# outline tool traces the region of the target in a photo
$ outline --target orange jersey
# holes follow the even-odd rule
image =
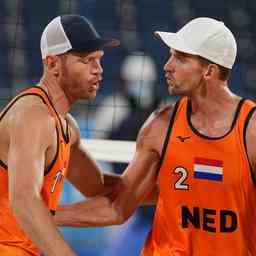
[[[224,136],[217,138],[210,138],[201,134],[191,125],[191,104],[187,98],[183,98],[176,104],[169,128],[163,153],[162,163],[159,172],[159,185],[160,191],[153,226],[141,254],[143,256],[252,256],[256,256],[256,229],[254,225],[256,218],[256,189],[247,155],[245,139],[245,132],[250,118],[255,109],[255,104],[248,100],[241,100],[238,106],[231,129]]]
[[[59,117],[50,100],[42,88],[38,87],[31,87],[31,88],[23,92],[13,99],[5,109],[0,116],[0,121],[15,102],[22,97],[26,97],[28,95],[35,95],[35,97],[40,97],[44,104],[46,104],[50,113],[56,121],[57,145],[57,152],[51,165],[45,173],[41,194],[43,200],[52,213],[56,210],[57,205],[63,185],[66,174],[69,161],[70,147],[68,125],[66,135],[65,133]],[[29,255],[39,255],[38,249],[33,244],[21,229],[15,219],[10,208],[8,196],[8,167],[0,160],[0,239],[0,255]]]

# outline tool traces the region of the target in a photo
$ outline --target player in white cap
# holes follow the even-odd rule
[[[194,19],[181,28],[177,33],[161,32],[155,33],[170,49],[170,56],[164,67],[165,75],[170,93],[182,97],[176,104],[157,111],[152,114],[141,129],[137,141],[136,154],[122,176],[122,184],[115,198],[100,197],[74,205],[61,207],[57,214],[56,220],[60,225],[83,226],[97,226],[118,224],[122,223],[130,216],[143,200],[154,188],[158,186],[159,192],[153,226],[141,254],[143,256],[164,256],[168,255],[183,256],[199,256],[212,255],[225,256],[230,255],[243,256],[256,255],[256,230],[253,225],[256,215],[256,156],[255,145],[256,139],[255,118],[255,103],[232,93],[228,84],[229,75],[235,61],[237,52],[237,46],[233,35],[224,23],[211,18],[202,17]]]

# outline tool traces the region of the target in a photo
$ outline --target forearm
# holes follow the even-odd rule
[[[86,173],[84,170],[80,169],[74,170],[70,169],[67,177],[68,179],[78,191],[79,191],[86,197],[92,197],[102,195],[110,194],[115,188],[121,180],[121,176],[116,174],[106,172],[102,172],[102,173],[96,170],[89,175],[88,174],[88,170]]]
[[[119,224],[123,222],[122,216],[114,206],[112,202],[109,198],[105,197],[98,197],[81,202],[67,205],[63,205],[58,208],[54,217],[56,224],[60,226],[87,227],[96,227],[114,225]]]
[[[87,153],[80,142],[71,147],[71,152],[70,156],[69,169],[67,173],[67,177],[69,181],[73,184],[76,189],[81,192],[84,196],[89,197],[95,196],[103,193],[104,185],[103,176],[99,168],[94,160]]]
[[[46,255],[57,256],[57,255],[74,256],[74,253],[61,236],[58,232],[57,228],[48,210],[45,206],[41,199],[36,197],[27,197],[15,200],[12,205],[13,212],[18,222],[21,226],[24,231],[33,242],[39,249],[43,253]]]

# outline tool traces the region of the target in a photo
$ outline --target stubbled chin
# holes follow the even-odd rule
[[[97,91],[94,91],[89,93],[89,98],[90,100],[94,100],[95,99],[97,95]]]
[[[95,91],[93,92],[87,92],[83,94],[81,94],[78,96],[79,100],[90,100],[88,101],[93,100],[96,98],[97,94],[97,92]]]
[[[178,90],[176,90],[178,89],[172,86],[169,86],[168,89],[170,95],[175,96],[179,96],[184,95]]]
[[[174,94],[174,90],[175,90],[173,85],[172,84],[168,84],[168,90],[170,95],[173,95]]]
[[[170,95],[174,95],[173,88],[169,86],[168,89],[168,91]]]

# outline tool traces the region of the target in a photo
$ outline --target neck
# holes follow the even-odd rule
[[[201,89],[200,93],[196,93],[190,97],[192,108],[192,114],[196,113],[202,115],[210,117],[211,116],[215,116],[221,113],[225,112],[225,108],[227,110],[233,106],[236,105],[240,98],[229,90],[229,89],[226,82],[220,82],[223,84],[214,84],[210,86],[206,86],[202,89]]]
[[[69,102],[68,98],[65,93],[61,87],[55,80],[47,78],[48,77],[44,75],[40,81],[39,84],[40,88],[41,87],[46,91],[56,110],[60,115],[65,115],[69,110],[71,106],[70,102]]]

